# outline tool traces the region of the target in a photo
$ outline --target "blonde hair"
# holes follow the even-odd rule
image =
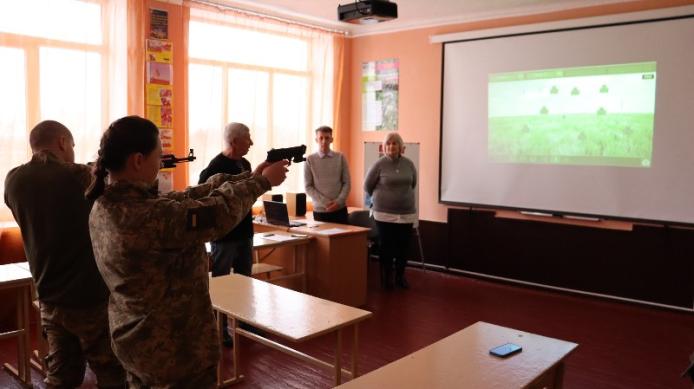
[[[385,148],[385,146],[389,141],[393,141],[397,142],[400,148],[400,152],[402,153],[404,146],[404,142],[402,138],[399,133],[395,132],[391,132],[387,134],[386,135],[383,141],[383,145]]]

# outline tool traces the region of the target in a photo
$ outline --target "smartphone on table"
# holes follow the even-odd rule
[[[493,348],[489,351],[490,354],[501,358],[505,358],[509,356],[513,355],[522,351],[522,347],[518,345],[511,343],[507,343]]]

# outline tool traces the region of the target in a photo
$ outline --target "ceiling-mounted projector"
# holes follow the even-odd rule
[[[338,5],[338,18],[340,21],[357,24],[371,24],[391,20],[397,18],[397,4],[386,0],[361,0],[353,3],[342,5]]]

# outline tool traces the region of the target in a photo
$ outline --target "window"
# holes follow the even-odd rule
[[[228,122],[240,122],[249,126],[254,144],[246,157],[254,167],[264,160],[268,149],[306,144],[311,150],[313,143],[313,130],[321,125],[332,125],[332,79],[333,75],[332,34],[264,21],[260,21],[248,16],[192,9],[189,25],[189,67],[188,98],[190,147],[195,149],[197,160],[190,164],[190,184],[197,184],[200,173],[214,156],[224,149],[223,128]],[[302,165],[292,165],[285,184],[275,191],[304,191]]]
[[[4,192],[4,178],[10,169],[28,161],[31,155],[28,141],[30,129],[40,121],[48,119],[60,121],[71,130],[75,139],[75,158],[77,162],[87,162],[95,159],[101,133],[110,120],[125,113],[125,93],[116,91],[115,85],[109,82],[110,78],[124,73],[126,67],[116,60],[124,60],[125,52],[120,56],[113,54],[109,44],[115,47],[114,40],[123,38],[108,29],[114,18],[125,13],[117,0],[23,0],[19,1],[4,1],[0,3],[0,102],[3,109],[0,119],[0,187]],[[4,203],[0,207],[0,222],[13,222],[12,215]]]

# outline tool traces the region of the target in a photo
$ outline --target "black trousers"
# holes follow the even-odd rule
[[[405,224],[376,221],[378,231],[380,247],[380,255],[379,255],[381,266],[390,269],[394,259],[395,261],[396,276],[402,276],[404,272],[406,261],[405,256],[410,245],[412,223]]]
[[[347,206],[332,212],[319,212],[313,211],[313,216],[314,220],[324,222],[344,224],[348,224],[348,217]]]

